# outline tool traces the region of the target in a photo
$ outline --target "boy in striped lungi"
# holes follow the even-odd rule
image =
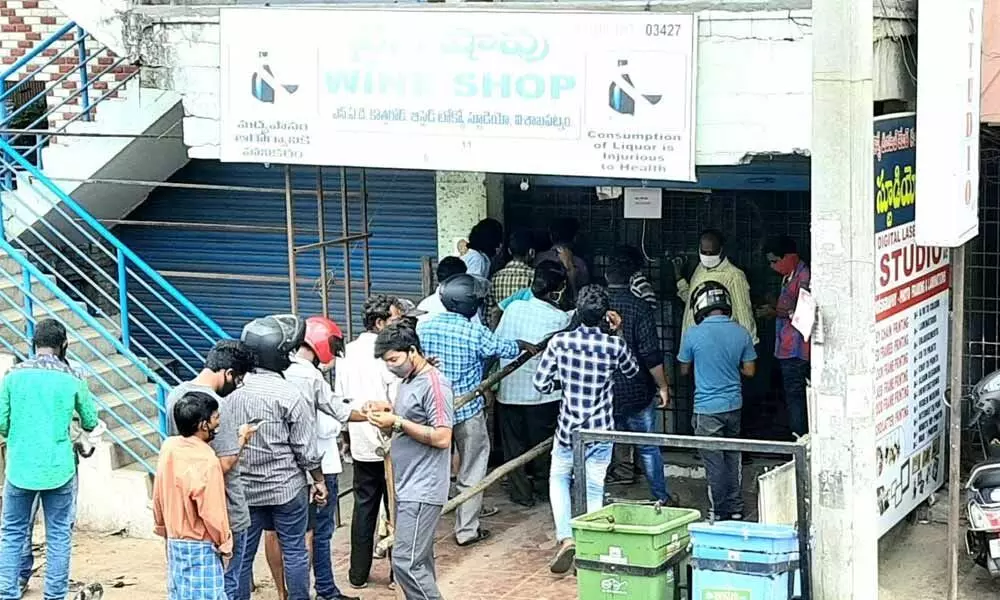
[[[167,539],[168,600],[225,600],[224,568],[232,554],[233,542],[227,512],[224,478],[218,458],[209,444],[219,426],[219,402],[205,392],[190,392],[182,397],[173,408],[175,424],[180,435],[167,438],[162,445],[154,484],[153,501],[155,533]]]

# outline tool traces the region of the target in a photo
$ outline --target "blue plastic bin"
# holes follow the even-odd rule
[[[795,527],[768,525],[745,522],[718,522],[714,524],[698,523],[688,525],[693,548],[691,562],[693,570],[693,600],[789,600],[797,596],[798,580],[798,539]]]

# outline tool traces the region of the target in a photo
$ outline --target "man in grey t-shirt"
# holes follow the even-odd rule
[[[225,478],[228,515],[233,536],[233,551],[230,563],[225,573],[225,592],[228,600],[236,600],[242,564],[245,556],[246,536],[250,523],[250,515],[238,466],[239,455],[248,438],[240,436],[240,426],[229,403],[223,398],[241,386],[244,376],[255,368],[254,355],[241,341],[225,340],[217,343],[209,352],[203,369],[192,381],[181,383],[172,390],[167,398],[168,434],[178,435],[173,416],[173,409],[178,400],[188,392],[204,392],[219,400],[220,426],[210,444],[219,458]]]
[[[402,379],[394,407],[386,403],[372,403],[368,410],[369,421],[381,430],[393,432],[390,454],[392,461],[397,504],[392,564],[395,579],[407,598],[440,599],[434,568],[433,554],[434,532],[449,494],[452,432],[454,418],[452,387],[442,374],[424,358],[415,329],[405,321],[389,326],[378,334],[375,344],[375,356],[384,360],[389,370]]]

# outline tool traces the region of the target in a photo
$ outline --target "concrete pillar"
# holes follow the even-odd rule
[[[873,404],[874,388],[874,360],[872,331],[874,327],[874,219],[872,138],[873,134],[872,53],[873,7],[871,0],[813,0],[812,203],[812,291],[819,305],[823,328],[814,340],[812,370],[813,424],[811,446],[814,599],[821,600],[867,600],[877,596],[878,574]]]
[[[437,204],[438,256],[443,257],[457,254],[457,244],[459,240],[467,240],[471,228],[482,219],[488,217],[498,218],[503,223],[503,197],[502,176],[477,172],[462,172],[440,171],[436,173]]]

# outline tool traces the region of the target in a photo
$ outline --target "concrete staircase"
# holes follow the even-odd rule
[[[70,337],[69,356],[85,374],[102,418],[109,430],[108,437],[121,443],[111,445],[112,468],[134,466],[146,470],[136,458],[149,462],[159,445],[160,435],[143,418],[154,424],[158,424],[159,412],[154,400],[157,394],[155,383],[151,383],[133,359],[117,353],[114,344],[100,332],[89,326],[79,313],[85,306],[71,307],[59,299],[45,282],[32,281],[29,296],[34,319],[55,318],[66,326]],[[26,334],[25,286],[21,266],[11,257],[2,257],[0,263],[0,350],[22,357],[28,356],[29,344]]]

